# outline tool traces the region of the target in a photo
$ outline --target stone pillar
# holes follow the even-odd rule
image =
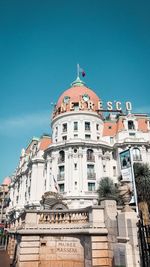
[[[108,241],[107,236],[99,235],[100,236],[96,235],[98,236],[91,236],[91,240],[92,258],[92,267],[100,266],[107,267],[111,267],[111,261],[109,257]]]
[[[114,250],[114,246],[117,241],[118,232],[117,227],[117,221],[116,216],[117,218],[117,212],[116,201],[114,200],[105,200],[101,202],[101,206],[104,208],[104,217],[105,225],[108,231],[108,248],[110,263],[111,265],[109,266],[113,266]]]
[[[39,255],[40,241],[40,237],[38,236],[33,236],[29,235],[31,236],[22,236],[21,241],[19,245],[18,253],[17,258],[18,258],[17,267],[38,267],[39,265]]]
[[[119,234],[118,239],[118,244],[115,245],[115,266],[136,267],[140,267],[140,262],[139,251],[137,233],[137,216],[135,212],[133,211],[129,211],[131,212],[121,212],[118,216],[118,230]]]

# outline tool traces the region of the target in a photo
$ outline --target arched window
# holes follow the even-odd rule
[[[129,120],[128,123],[128,129],[131,130],[135,130],[134,122],[131,120]]]
[[[95,160],[94,153],[92,149],[88,149],[87,152],[87,161],[89,161],[94,162]]]
[[[62,149],[59,153],[59,156],[58,163],[63,163],[65,160],[65,153]]]
[[[134,148],[133,151],[133,160],[136,161],[141,161],[142,160],[141,153],[139,148]]]

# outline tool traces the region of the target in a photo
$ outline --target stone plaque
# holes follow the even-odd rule
[[[59,260],[64,261],[62,260],[84,261],[84,249],[81,243],[79,238],[71,237],[59,237],[59,238],[50,236],[52,237],[48,237],[44,238],[44,243],[41,239],[40,254],[40,261],[44,261]]]

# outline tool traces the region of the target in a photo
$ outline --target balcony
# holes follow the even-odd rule
[[[133,155],[133,161],[142,161],[142,159],[141,155]]]
[[[90,180],[95,180],[96,178],[96,173],[92,172],[88,172],[90,173],[87,173],[87,178]]]
[[[57,176],[57,181],[61,181],[65,179],[64,178],[65,174],[63,173],[59,173]]]
[[[65,162],[65,158],[59,157],[58,160],[58,164],[64,163]]]
[[[95,162],[95,156],[93,155],[87,155],[87,161],[90,162]]]

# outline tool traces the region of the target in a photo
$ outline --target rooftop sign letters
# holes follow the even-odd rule
[[[61,105],[61,106],[58,111],[60,112],[64,112],[68,110],[72,111],[83,110],[87,109],[88,110],[92,110],[101,112],[105,111],[120,112],[123,110],[130,111],[132,110],[132,106],[131,102],[128,101],[124,103],[122,103],[119,101],[109,101],[105,103],[104,103],[101,101],[97,101],[97,103],[93,102],[88,95],[89,94],[84,94],[79,102],[72,102],[69,96],[65,96]],[[56,110],[57,112],[57,108],[56,106]]]

